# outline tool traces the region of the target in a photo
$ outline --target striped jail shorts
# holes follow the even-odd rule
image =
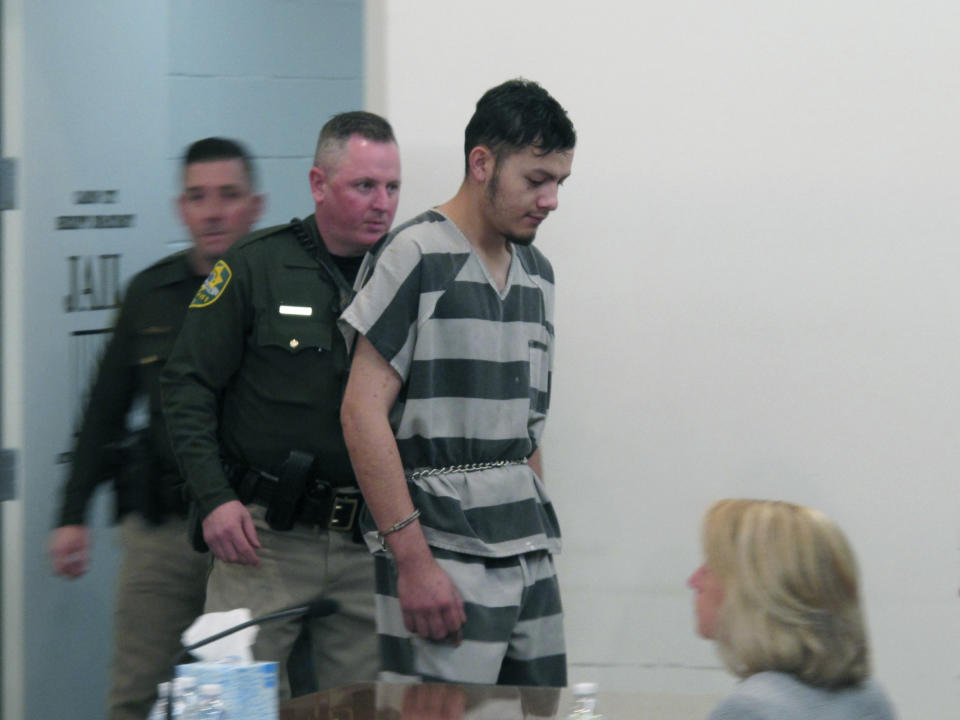
[[[394,561],[387,553],[378,552],[375,557],[376,581],[376,614],[381,656],[381,680],[397,682],[421,681],[536,686],[566,686],[567,680],[563,620],[559,587],[551,554],[544,550],[502,558],[485,558],[431,547],[435,558],[457,587],[464,601],[467,620],[463,628],[463,641],[459,647],[414,636],[406,630],[397,596],[397,576]]]

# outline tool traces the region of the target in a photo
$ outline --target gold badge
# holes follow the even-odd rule
[[[210,274],[204,281],[188,307],[193,308],[200,308],[208,306],[215,302],[220,296],[228,284],[232,276],[230,268],[223,260],[219,260],[213,268]]]

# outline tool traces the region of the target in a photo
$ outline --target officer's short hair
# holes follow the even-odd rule
[[[241,160],[251,187],[256,187],[256,179],[254,167],[250,156],[247,150],[240,142],[230,139],[218,137],[208,137],[192,143],[187,149],[183,158],[183,169],[185,173],[188,166],[197,163],[236,159]]]
[[[335,115],[324,125],[319,134],[314,160],[314,165],[318,166],[328,161],[333,155],[341,150],[351,136],[356,135],[374,142],[383,143],[396,143],[392,128],[388,121],[379,115],[364,111],[350,111]]]
[[[472,149],[480,145],[488,147],[498,162],[503,158],[531,146],[540,154],[545,155],[555,151],[567,151],[573,149],[576,143],[576,131],[565,110],[542,86],[533,81],[517,78],[505,82],[485,92],[477,103],[475,112],[465,129],[465,172],[469,173],[469,156]]]

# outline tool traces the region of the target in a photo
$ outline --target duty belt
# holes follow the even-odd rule
[[[319,530],[331,530],[351,533],[355,528],[363,501],[360,491],[355,487],[335,487],[326,482],[317,480],[313,482],[298,504],[296,521],[314,526]],[[252,502],[269,507],[277,491],[278,485],[278,477],[269,473],[248,467],[241,476],[241,501]]]

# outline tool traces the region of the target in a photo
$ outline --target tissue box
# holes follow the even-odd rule
[[[222,689],[222,696],[228,720],[276,720],[278,716],[278,666],[276,662],[258,662],[247,664],[216,662],[197,662],[175,666],[175,677],[189,676],[195,678],[198,687],[203,684],[218,683]]]

